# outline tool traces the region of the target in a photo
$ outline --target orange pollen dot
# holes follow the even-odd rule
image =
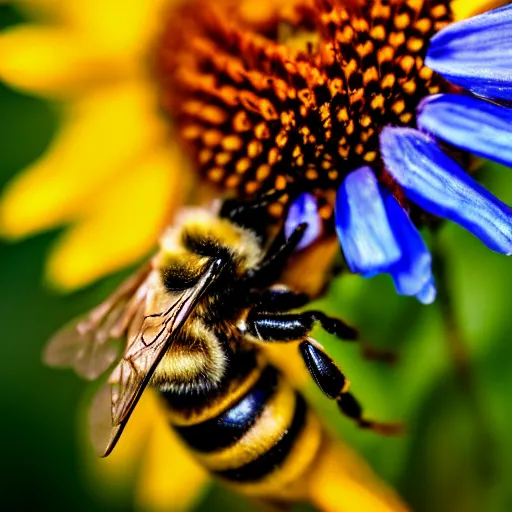
[[[269,176],[270,176],[271,171],[271,167],[266,164],[262,164],[264,165],[259,166],[256,173],[256,177],[257,181],[263,181]]]
[[[285,191],[279,203],[268,207],[278,216],[296,191],[311,191],[325,204],[325,214],[331,215],[336,190],[347,173],[363,165],[371,165],[381,180],[385,176],[379,145],[379,134],[386,125],[416,127],[416,107],[425,96],[438,92],[454,92],[453,88],[423,63],[429,41],[439,29],[452,22],[450,0],[367,0],[341,2],[337,0],[290,0],[274,3],[253,17],[245,2],[192,0],[186,2],[167,20],[156,50],[156,68],[163,98],[162,105],[176,127],[178,135],[201,176],[244,199],[276,189]],[[304,34],[308,34],[308,43],[304,45]]]
[[[232,154],[230,153],[218,153],[215,157],[215,163],[220,166],[225,166],[232,158]]]

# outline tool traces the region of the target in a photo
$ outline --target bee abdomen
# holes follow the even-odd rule
[[[306,419],[307,410],[305,400],[300,394],[296,393],[295,408],[293,418],[291,424],[283,433],[281,438],[272,446],[268,450],[252,461],[239,467],[215,472],[220,477],[238,482],[245,482],[258,481],[268,475],[278,470],[286,460],[304,428]]]
[[[320,446],[321,432],[319,422],[309,410],[303,397],[292,388],[284,376],[271,365],[267,365],[244,394],[215,416],[199,423],[175,426],[176,430],[193,451],[197,459],[216,476],[241,488],[244,492],[257,495],[271,494],[275,491],[294,483],[310,466]]]
[[[208,453],[231,446],[247,433],[262,414],[268,402],[275,393],[278,382],[277,370],[271,366],[267,366],[253,387],[234,405],[216,417],[194,425],[186,426],[176,426],[175,429],[191,448],[199,452]]]

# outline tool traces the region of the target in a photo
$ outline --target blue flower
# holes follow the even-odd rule
[[[512,209],[497,199],[464,171],[440,149],[434,139],[414,129],[386,127],[380,136],[382,156],[388,170],[405,191],[408,198],[428,212],[444,217],[456,222],[476,235],[491,249],[508,255],[512,254]]]
[[[312,194],[304,193],[299,196],[290,207],[285,221],[284,232],[287,239],[301,223],[307,223],[307,227],[297,248],[299,250],[311,245],[322,233],[322,221],[318,213],[317,203],[315,198]]]
[[[426,304],[431,303],[435,298],[436,293],[431,270],[431,257],[418,231],[403,208],[387,190],[379,185],[374,173],[369,167],[362,167],[351,173],[345,178],[338,192],[335,213],[336,228],[347,263],[352,272],[359,273],[365,277],[370,277],[378,273],[389,273],[392,277],[398,293],[417,297],[420,301]]]
[[[452,83],[465,88],[480,96],[512,100],[512,4],[501,8],[455,23],[443,29],[431,39],[425,62],[427,66],[440,74]]]
[[[512,167],[512,109],[470,96],[450,94],[441,94],[426,98],[420,105],[418,111],[417,124],[420,129],[459,148]]]
[[[444,94],[428,97],[418,106],[417,129],[402,127],[383,127],[380,136],[380,151],[386,170],[403,190],[407,199],[429,212],[456,222],[474,234],[492,250],[508,255],[512,254],[512,209],[500,201],[469,176],[438,144],[438,139],[460,149],[512,167],[512,107],[498,104],[493,100],[512,100],[512,4],[500,9],[448,26],[431,39],[425,63],[431,68],[455,84],[466,88],[474,94]],[[409,234],[399,220],[404,212],[388,192],[387,218],[395,237],[389,248],[399,240],[405,258],[400,268],[388,257],[388,269],[375,265],[373,270],[391,272],[399,294],[415,295],[425,303],[434,299],[434,288],[430,273],[430,258],[414,227],[409,221]],[[346,242],[347,236],[344,221],[346,215],[338,212],[337,223],[339,237],[351,269],[368,276],[372,269],[367,267],[361,272],[358,265],[362,260]],[[339,210],[343,208],[350,210],[350,201],[346,197],[348,176],[338,192]],[[372,236],[360,221],[357,236],[352,233],[350,237]],[[416,291],[422,281],[426,285],[421,292]],[[362,195],[352,192],[352,200]]]
[[[490,249],[506,255],[512,254],[512,209],[495,197],[469,175],[454,158],[462,151],[512,167],[512,4],[487,13],[449,25],[431,38],[424,64],[453,84],[443,88],[447,93],[428,96],[418,103],[416,119],[397,126],[397,120],[386,122],[385,116],[379,128],[379,157],[374,166],[353,165],[338,189],[335,213],[335,227],[350,271],[369,277],[379,273],[391,274],[398,293],[415,297],[423,303],[431,303],[435,298],[435,288],[431,268],[431,257],[417,229],[407,214],[411,207],[418,207],[431,214],[454,221],[475,235]]]

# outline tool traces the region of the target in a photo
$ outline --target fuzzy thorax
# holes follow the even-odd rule
[[[171,391],[179,394],[199,392],[204,393],[215,388],[221,381],[225,374],[227,361],[226,354],[219,339],[215,335],[200,319],[194,319],[185,325],[181,334],[175,338],[159,364],[151,380],[151,385],[158,388],[162,391]]]
[[[163,234],[160,241],[161,249],[154,261],[155,267],[164,271],[172,265],[178,265],[184,268],[193,266],[200,272],[212,257],[221,256],[227,257],[233,261],[237,275],[242,275],[249,269],[257,266],[261,260],[263,255],[260,242],[253,232],[242,228],[226,219],[221,218],[212,211],[201,208],[188,208],[182,210],[174,225]],[[191,268],[189,272],[194,273]]]

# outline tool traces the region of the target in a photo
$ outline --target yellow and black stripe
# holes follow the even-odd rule
[[[295,497],[302,492],[298,483],[315,458],[320,447],[322,435],[318,420],[309,410],[303,397],[291,387],[284,376],[273,366],[267,363],[253,351],[242,355],[237,363],[230,366],[236,369],[236,375],[226,376],[226,382],[214,392],[196,398],[192,408],[190,399],[168,392],[163,394],[170,408],[170,418],[176,431],[188,445],[198,460],[214,475],[247,494],[284,498]]]

